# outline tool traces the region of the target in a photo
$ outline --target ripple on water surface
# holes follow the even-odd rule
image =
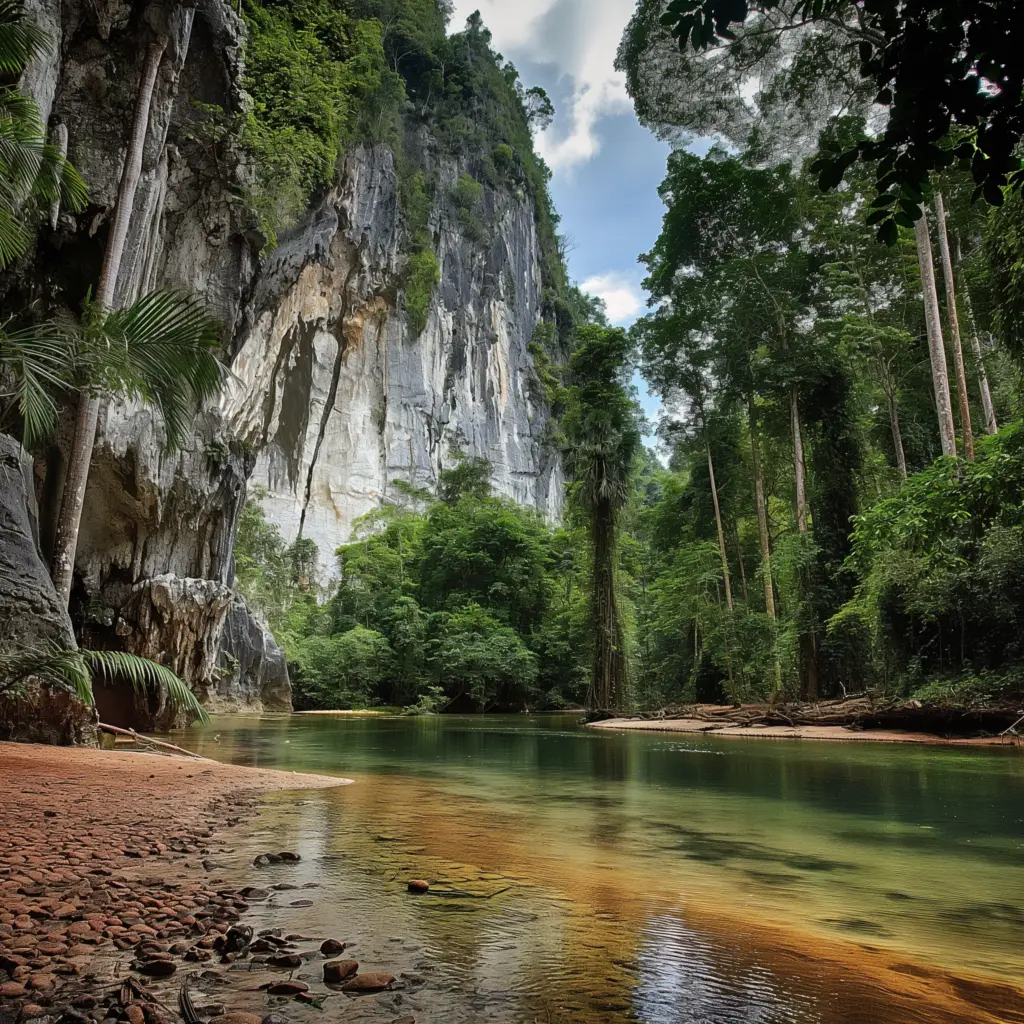
[[[697,740],[584,732],[559,719],[219,719],[214,730],[188,736],[203,753],[241,762],[349,775],[357,785],[302,797],[272,796],[251,840],[253,852],[280,844],[303,852],[294,880],[320,883],[313,908],[289,908],[287,928],[354,941],[353,955],[367,966],[423,978],[399,999],[347,1004],[345,1019],[385,1020],[398,1007],[428,1021],[645,1021],[657,1024],[1024,1021],[1018,988],[1024,979],[1024,866],[1021,858],[1024,761],[1003,751]],[[409,896],[403,883],[422,876],[475,897]]]

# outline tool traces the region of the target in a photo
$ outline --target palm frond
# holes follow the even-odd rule
[[[146,295],[127,309],[112,312],[103,318],[100,329],[107,346],[102,355],[115,374],[119,389],[157,405],[165,418],[169,447],[177,447],[188,433],[196,408],[219,393],[226,376],[226,369],[217,357],[220,325],[194,297],[179,292],[163,290]]]
[[[150,660],[122,652],[66,649],[53,642],[0,653],[0,695],[17,699],[30,681],[36,680],[47,686],[73,693],[88,706],[94,705],[93,682],[95,678],[126,680],[138,695],[144,697],[154,690],[164,689],[168,704],[172,709],[186,713],[190,719],[205,724],[209,722],[209,716],[187,685],[170,670]]]
[[[57,420],[57,407],[51,392],[65,390],[73,378],[74,354],[72,340],[52,324],[42,324],[19,332],[9,333],[0,325],[0,363],[9,368],[14,378],[14,388],[12,396],[16,401],[23,424],[23,440],[27,447],[42,440],[54,431]]]
[[[23,0],[0,0],[0,73],[7,75],[18,75],[32,58],[48,50],[50,46],[50,39],[46,32],[28,19]]]
[[[110,679],[122,678],[129,682],[139,696],[145,696],[152,690],[162,687],[166,690],[168,703],[173,709],[186,712],[193,719],[205,724],[209,722],[209,716],[189,687],[175,674],[165,667],[145,658],[123,652],[80,650],[79,654],[94,676]]]
[[[0,269],[5,267],[24,254],[30,241],[30,236],[26,228],[0,202]]]

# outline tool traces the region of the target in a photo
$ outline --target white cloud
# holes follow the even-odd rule
[[[537,149],[555,172],[567,170],[594,157],[601,150],[596,128],[600,117],[631,110],[623,76],[614,70],[614,59],[623,30],[635,6],[633,0],[456,0],[453,28],[460,28],[466,17],[478,8],[493,37],[493,45],[508,58],[552,65],[559,78],[566,76],[571,86],[571,97],[567,109],[563,103],[551,128],[537,138]]]
[[[622,275],[614,273],[608,273],[589,277],[580,286],[582,291],[599,297],[605,302],[609,319],[613,324],[626,324],[635,319],[644,308],[644,297],[638,286]]]

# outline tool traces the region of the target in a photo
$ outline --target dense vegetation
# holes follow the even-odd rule
[[[557,413],[570,477],[566,525],[558,530],[486,493],[486,466],[466,461],[437,490],[369,517],[359,538],[339,551],[341,583],[325,604],[306,596],[277,613],[304,701],[436,705],[467,700],[475,708],[555,704],[589,697],[593,706],[833,695],[866,689],[989,696],[1021,688],[1024,654],[1016,640],[1024,608],[1024,537],[1020,514],[1024,484],[1019,413],[1021,199],[1014,192],[979,205],[976,181],[1006,180],[945,158],[888,179],[884,152],[863,142],[879,136],[876,100],[850,55],[846,29],[797,30],[791,43],[772,3],[752,14],[773,29],[688,52],[671,37],[664,4],[643,0],[619,55],[642,117],[665,136],[713,135],[729,144],[700,157],[681,149],[671,155],[661,194],[667,208],[662,233],[644,257],[652,306],[626,339],[590,313],[567,317],[575,353],[567,370],[545,358],[545,325],[537,333],[538,377]],[[671,411],[660,425],[667,466],[637,448],[638,417],[626,381],[637,364]],[[731,93],[740,52],[762,90]],[[460,180],[456,204],[471,218],[478,180]],[[958,128],[944,143],[955,158],[970,139]],[[484,30],[472,20],[459,46],[470,46]],[[404,86],[423,100],[423,80],[411,76]]]

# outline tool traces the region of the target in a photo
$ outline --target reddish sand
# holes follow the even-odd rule
[[[673,732],[710,735],[731,738],[801,739],[839,741],[909,743],[939,745],[978,746],[999,745],[1013,743],[1010,738],[990,737],[946,738],[932,734],[886,729],[857,730],[839,726],[723,726],[700,719],[666,719],[656,720],[611,719],[590,724],[592,728],[637,731]]]
[[[147,955],[207,960],[215,941],[246,908],[244,900],[231,893],[213,891],[201,861],[214,828],[236,823],[254,808],[254,796],[270,790],[312,789],[345,784],[343,779],[223,765],[217,762],[155,755],[0,743],[0,805],[3,809],[3,829],[0,833],[0,1020],[50,1016],[71,1006],[100,1020],[107,1011],[90,992],[100,980],[92,977],[106,950],[145,949]],[[147,1024],[161,1020],[161,1012],[144,1001]]]

